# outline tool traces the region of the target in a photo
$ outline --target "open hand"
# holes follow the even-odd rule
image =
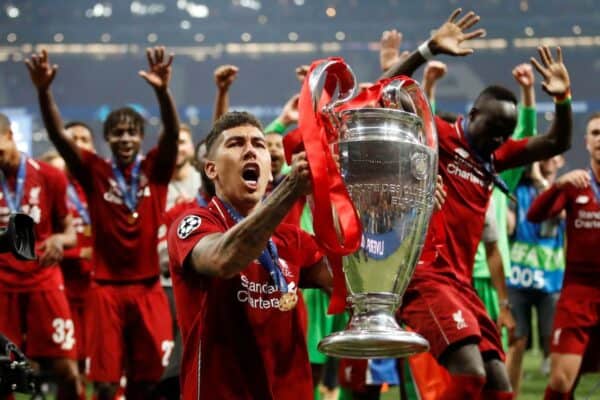
[[[401,33],[394,29],[389,31],[387,30],[383,32],[380,41],[380,66],[382,71],[386,71],[395,64],[407,58],[410,53],[407,50],[400,53],[399,49],[401,45],[403,36]]]
[[[299,118],[299,112],[298,108],[299,102],[299,94],[296,94],[290,98],[285,104],[280,114],[279,118],[282,123],[287,126],[297,123]]]
[[[148,48],[146,51],[149,67],[147,71],[139,71],[139,75],[143,78],[155,89],[167,89],[171,76],[172,69],[171,65],[173,61],[174,55],[170,54],[165,62],[165,47],[155,47],[153,48]]]
[[[217,88],[222,91],[227,91],[231,85],[235,81],[239,68],[233,65],[221,65],[215,69],[214,73],[214,77]]]
[[[453,11],[448,19],[433,35],[430,40],[429,46],[433,54],[441,53],[456,56],[465,56],[473,53],[474,49],[470,48],[462,47],[463,42],[475,38],[480,37],[485,35],[485,29],[478,29],[468,33],[464,32],[479,22],[480,17],[472,11],[468,12],[464,17],[457,21],[456,20],[462,11],[460,8]]]
[[[47,51],[44,49],[38,54],[33,54],[30,59],[26,59],[25,63],[29,71],[30,77],[32,82],[39,91],[46,90],[51,84],[56,74],[58,68],[57,64],[51,65],[49,60]]]
[[[542,87],[545,92],[552,96],[560,96],[565,94],[570,88],[570,80],[567,68],[566,67],[563,62],[563,55],[560,47],[556,48],[557,57],[555,61],[548,46],[538,47],[538,49],[543,65],[538,62],[534,57],[531,58],[531,62],[543,78]]]

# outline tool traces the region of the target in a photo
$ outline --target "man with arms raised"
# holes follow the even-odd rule
[[[169,227],[168,244],[178,316],[185,342],[182,366],[182,391],[184,399],[312,399],[312,382],[304,330],[305,310],[298,286],[330,287],[331,275],[313,239],[296,226],[280,223],[298,198],[310,193],[310,175],[305,153],[299,153],[294,158],[291,171],[266,199],[262,201],[271,175],[269,155],[260,123],[248,113],[232,112],[224,115],[216,122],[206,140],[207,151],[203,173],[214,183],[216,194],[204,209],[199,207],[186,211]]]
[[[87,196],[93,231],[93,258],[95,287],[90,300],[93,316],[90,320],[90,379],[95,382],[98,399],[112,399],[118,387],[118,383],[125,369],[127,380],[126,395],[128,399],[146,399],[153,383],[158,381],[167,363],[172,345],[172,333],[169,308],[167,300],[158,280],[157,232],[165,206],[167,190],[176,159],[179,128],[179,120],[168,86],[171,74],[172,56],[165,59],[164,48],[147,49],[149,70],[138,73],[153,87],[159,103],[164,132],[161,136],[157,148],[152,150],[144,157],[139,153],[144,133],[144,119],[131,108],[117,109],[109,114],[104,124],[104,136],[112,153],[112,161],[106,161],[93,153],[79,148],[64,131],[60,115],[49,88],[58,67],[50,64],[45,50],[26,61],[32,80],[37,89],[44,122],[50,138],[83,188]]]
[[[556,308],[550,347],[551,370],[549,383],[545,393],[545,399],[572,399],[577,379],[582,372],[597,371],[600,367],[600,345],[598,341],[600,328],[600,259],[597,254],[600,243],[600,113],[594,113],[588,120],[585,139],[586,147],[590,155],[590,170],[574,170],[558,178],[553,185],[543,192],[533,201],[527,216],[531,222],[540,222],[558,215],[566,209],[566,265],[562,290]]]
[[[507,192],[507,186],[496,176],[495,171],[523,165],[564,152],[570,147],[572,124],[570,101],[570,83],[567,70],[562,61],[562,52],[557,48],[557,61],[552,58],[549,48],[539,48],[542,64],[532,58],[532,62],[543,77],[542,88],[554,98],[556,116],[547,134],[516,141],[509,138],[517,123],[517,100],[511,92],[499,86],[490,86],[479,95],[468,115],[452,124],[436,118],[439,141],[439,169],[448,193],[444,209],[433,216],[420,264],[405,295],[400,317],[410,326],[429,340],[432,353],[451,374],[443,399],[478,398],[482,396],[487,399],[512,399],[513,395],[504,363],[504,355],[498,331],[472,286],[472,267],[477,246],[481,237],[487,205],[494,185]],[[479,22],[479,17],[471,11],[459,20],[460,8],[424,43],[404,61],[390,68],[385,75],[412,74],[414,70],[437,54],[470,55],[474,50],[462,47],[463,42],[484,32],[478,30],[468,33],[463,32]]]
[[[66,192],[67,182],[63,173],[48,164],[34,160],[18,150],[14,139],[9,120],[4,114],[0,114],[0,186],[2,193],[0,200],[0,226],[5,227],[11,213],[22,212],[31,216],[35,224],[36,248],[38,259],[34,261],[17,260],[11,253],[0,253],[0,331],[18,346],[24,348],[27,356],[40,362],[43,369],[52,371],[59,380],[59,399],[77,399],[85,396],[79,377],[76,362],[76,342],[73,322],[63,285],[63,279],[58,263],[63,258],[63,248],[75,245],[77,239],[68,210]]]

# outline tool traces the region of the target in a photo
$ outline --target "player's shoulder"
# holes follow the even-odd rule
[[[27,163],[30,168],[37,174],[51,181],[57,181],[66,182],[67,180],[65,173],[61,170],[55,167],[48,163],[38,160],[32,158],[28,158]]]
[[[214,210],[208,207],[201,207],[197,205],[188,204],[188,207],[182,207],[177,211],[178,213],[169,225],[169,236],[173,237],[177,237],[182,240],[187,239],[190,235],[196,231],[203,232],[224,232],[228,229],[225,223]]]

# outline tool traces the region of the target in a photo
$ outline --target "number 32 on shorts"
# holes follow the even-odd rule
[[[52,339],[55,343],[60,345],[62,350],[72,350],[75,344],[74,331],[74,325],[72,320],[70,319],[55,318],[52,322],[52,326],[55,332],[52,335]]]

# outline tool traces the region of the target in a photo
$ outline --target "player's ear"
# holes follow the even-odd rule
[[[217,173],[216,166],[214,162],[208,159],[205,159],[204,170],[204,172],[208,178],[212,181],[213,181],[217,178]]]

